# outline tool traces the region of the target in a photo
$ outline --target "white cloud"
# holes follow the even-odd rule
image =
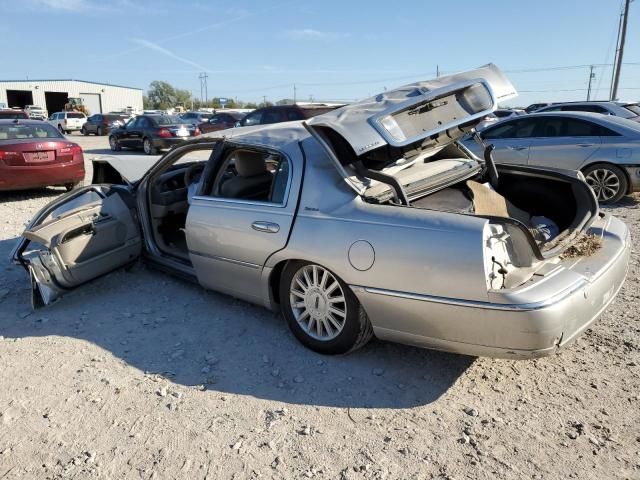
[[[206,71],[207,68],[197,63],[185,58],[180,56],[161,46],[155,43],[145,39],[133,38],[132,41],[143,47],[157,52],[191,66],[201,71]]]
[[[286,38],[296,40],[308,40],[331,41],[349,37],[349,33],[322,31],[309,28],[303,29],[286,30],[283,35]]]

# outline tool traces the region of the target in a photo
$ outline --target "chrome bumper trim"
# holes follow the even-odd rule
[[[572,284],[564,290],[540,302],[527,303],[521,304],[501,304],[489,302],[470,300],[452,298],[403,292],[360,286],[351,286],[351,288],[367,292],[372,294],[389,296],[414,300],[432,303],[436,303],[488,310],[515,311],[534,311],[549,307],[561,302],[572,295],[577,291],[587,286],[589,282],[585,279],[580,279]]]

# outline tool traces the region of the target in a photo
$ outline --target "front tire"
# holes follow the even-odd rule
[[[104,135],[103,130],[103,128],[99,126],[97,129],[96,135],[98,136],[102,136]]]
[[[63,125],[58,125],[58,130],[59,130],[61,134],[65,135],[65,131],[62,126]]]
[[[157,148],[154,147],[150,139],[146,137],[143,141],[143,149],[145,154],[149,155],[153,155],[157,154]]]
[[[122,149],[122,147],[118,141],[114,136],[110,136],[109,138],[109,142],[111,150],[114,151],[121,151]]]
[[[372,327],[366,314],[354,294],[342,280],[326,268],[319,265],[306,262],[296,261],[288,264],[283,271],[280,281],[280,301],[283,314],[293,334],[302,344],[319,353],[326,354],[343,354],[357,349],[365,345],[373,336]]]
[[[626,176],[620,168],[614,165],[603,163],[599,163],[590,166],[585,169],[583,173],[587,182],[594,192],[600,204],[609,204],[617,202],[627,193],[628,187],[628,181]]]

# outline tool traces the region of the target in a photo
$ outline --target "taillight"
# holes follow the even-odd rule
[[[65,126],[67,124],[67,120],[65,117],[64,122]]]
[[[82,153],[82,148],[78,145],[72,145],[74,146],[60,148],[58,152],[59,155],[65,155]]]
[[[11,161],[20,158],[20,154],[19,152],[9,151],[0,151],[0,161],[5,161],[3,160]]]
[[[201,133],[200,129],[198,128],[196,128],[193,133],[194,136],[200,135]]]
[[[172,136],[171,132],[167,129],[165,128],[161,128],[158,132],[158,136],[163,138],[170,137]]]

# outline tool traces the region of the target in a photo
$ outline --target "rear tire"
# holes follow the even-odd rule
[[[326,354],[344,354],[355,350],[365,345],[373,336],[372,326],[364,310],[354,294],[344,282],[329,270],[319,265],[300,261],[288,263],[283,271],[280,280],[280,302],[283,315],[295,337],[305,346],[319,353]]]
[[[77,188],[82,185],[83,182],[81,181],[77,181],[79,182],[68,183],[64,185],[65,188],[67,192],[69,192]]]
[[[110,136],[109,138],[109,142],[111,150],[114,151],[121,151],[122,149],[122,147],[118,141],[114,136]]]
[[[103,128],[99,126],[97,129],[96,135],[98,136],[102,136],[104,135],[103,130]]]
[[[624,172],[618,167],[611,164],[600,163],[591,165],[584,170],[583,173],[587,182],[594,192],[599,203],[603,205],[615,203],[619,201],[628,191],[628,181]]]
[[[154,155],[158,153],[158,151],[156,147],[154,147],[150,139],[148,138],[144,138],[143,141],[143,149],[145,154],[150,155]]]
[[[89,133],[84,126],[81,128],[81,132],[84,136],[88,136],[89,134]]]

